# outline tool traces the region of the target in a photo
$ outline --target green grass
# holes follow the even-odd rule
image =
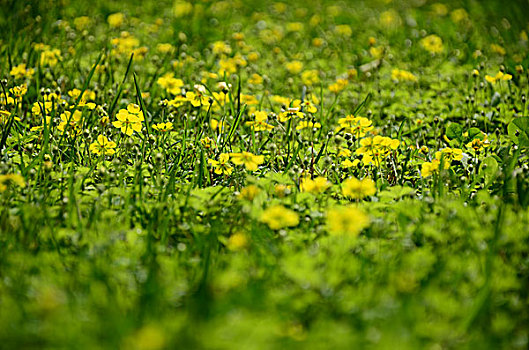
[[[68,1],[4,1],[0,7],[0,184],[0,348],[13,349],[298,349],[526,349],[529,343],[529,109],[528,1],[469,1],[299,1],[280,3],[253,1]],[[367,119],[352,119],[351,129],[344,118],[349,115]]]

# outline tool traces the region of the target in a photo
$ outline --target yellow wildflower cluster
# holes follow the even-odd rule
[[[348,84],[349,83],[347,79],[337,79],[336,82],[330,85],[329,88],[330,91],[337,94],[338,93],[344,90],[345,88]]]
[[[500,71],[494,76],[486,75],[485,76],[485,80],[490,83],[493,84],[494,84],[499,81],[508,81],[512,80],[512,76],[511,74],[507,74]]]
[[[309,177],[305,177],[301,179],[300,184],[300,190],[303,192],[307,192],[316,194],[321,193],[328,189],[328,188],[332,186],[332,185],[327,179],[327,178],[321,176],[313,179]]]
[[[450,166],[452,161],[460,161],[463,157],[462,150],[455,148],[449,148],[447,147],[435,153],[435,158],[430,162],[426,162],[422,163],[421,170],[421,175],[424,177],[428,177],[435,173],[439,171],[439,168],[442,160],[444,169],[448,169]]]
[[[171,122],[163,122],[161,123],[153,124],[153,129],[158,131],[161,132],[168,132],[173,130],[173,123]]]
[[[294,74],[294,75],[298,74],[302,71],[303,67],[303,63],[300,61],[294,60],[296,61],[293,61],[286,63],[285,67],[289,73]]]
[[[284,229],[282,228],[298,226],[299,222],[299,217],[297,213],[292,210],[285,207],[281,205],[274,205],[264,210],[260,218],[261,222],[262,222],[268,225],[270,229],[275,230]]]
[[[111,39],[111,44],[114,45],[110,55],[117,56],[125,55],[127,56],[134,53],[135,59],[142,59],[148,51],[147,47],[139,47],[140,43],[139,39],[138,39],[128,32],[123,30],[120,34],[120,37]]]
[[[28,78],[31,79],[34,73],[34,69],[32,68],[26,68],[26,65],[27,64],[23,63],[16,66],[12,67],[9,74],[14,77],[14,79]]]
[[[410,72],[405,70],[393,69],[391,73],[391,79],[398,82],[404,81],[417,82],[418,80],[416,76]]]
[[[41,52],[40,61],[40,65],[44,67],[46,66],[53,67],[56,65],[61,57],[61,51],[57,49],[48,49],[50,50],[45,50]]]
[[[361,139],[360,143],[361,147],[356,150],[356,154],[362,155],[362,162],[367,165],[368,164],[372,164],[376,166],[380,166],[382,161],[388,156],[395,150],[399,147],[400,141],[396,139],[392,139],[388,137],[378,135],[373,137],[369,137]]]
[[[372,121],[367,118],[363,117],[356,117],[352,115],[347,115],[347,116],[338,120],[339,125],[336,129],[336,131],[342,130],[347,133],[349,133],[358,138],[364,137],[368,131],[373,130]]]
[[[421,46],[426,50],[431,53],[434,54],[442,53],[444,48],[443,45],[442,39],[438,36],[434,34],[430,35],[429,35],[422,39],[420,41]]]
[[[307,85],[308,86],[312,86],[318,84],[320,81],[319,75],[319,71],[317,70],[306,70],[301,73],[301,77],[303,84]]]
[[[2,192],[6,191],[9,185],[11,184],[24,188],[26,185],[25,180],[21,175],[17,174],[7,174],[3,175],[0,175],[0,192]]]
[[[81,131],[81,123],[82,111],[76,110],[72,115],[70,111],[65,111],[60,115],[61,121],[57,128],[60,131],[64,133],[65,132],[69,134],[79,134]]]
[[[123,25],[125,18],[124,14],[119,12],[118,13],[114,13],[108,16],[107,19],[107,23],[108,23],[110,27],[117,28]]]
[[[262,164],[264,161],[264,155],[255,155],[249,152],[244,151],[237,153],[230,153],[231,160],[234,164],[239,165],[244,165],[248,171],[255,171],[258,169],[258,165]]]
[[[184,82],[180,79],[175,78],[173,73],[169,72],[157,79],[157,84],[159,85],[171,94],[176,95],[177,95],[181,93],[181,89],[184,85]]]
[[[341,236],[356,237],[365,228],[369,226],[369,217],[363,212],[361,210],[354,207],[346,206],[341,207],[337,207],[329,209],[326,216],[326,224],[328,233],[333,236]]]
[[[362,199],[366,197],[374,195],[376,193],[376,189],[375,182],[369,178],[365,178],[360,180],[354,177],[345,180],[342,184],[342,194],[346,197],[353,199]]]

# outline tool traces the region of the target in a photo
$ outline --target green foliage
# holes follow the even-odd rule
[[[283,2],[243,1],[13,1],[0,1],[0,248],[0,349],[328,349],[527,349],[529,342],[529,124],[527,97],[529,78],[528,2],[518,1],[299,1]]]

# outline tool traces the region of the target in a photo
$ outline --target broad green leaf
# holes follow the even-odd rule
[[[456,123],[452,123],[447,127],[446,132],[446,136],[451,140],[461,140],[463,132],[463,128],[460,124]]]
[[[520,117],[522,118],[517,118],[512,121],[508,126],[508,133],[512,141],[519,146],[525,148],[529,147],[529,117]]]

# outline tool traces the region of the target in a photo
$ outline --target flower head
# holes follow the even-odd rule
[[[99,135],[96,140],[90,145],[89,150],[93,153],[99,155],[111,155],[115,154],[116,143],[112,141],[108,140],[108,138],[107,137],[103,135]]]
[[[162,123],[154,124],[152,128],[160,132],[168,132],[172,130],[173,130],[173,123],[171,122],[165,122],[167,123]]]
[[[326,179],[328,178],[323,177],[319,176],[321,177],[316,177],[315,179],[311,179],[308,177],[301,179],[300,184],[300,190],[303,192],[315,193],[315,194],[324,192],[326,190],[333,185]]]
[[[357,179],[353,177],[345,180],[342,184],[342,194],[346,197],[354,199],[361,199],[370,196],[374,195],[376,193],[376,189],[375,182],[369,178],[365,178],[361,180]]]
[[[8,187],[11,184],[16,185],[22,188],[26,186],[24,178],[21,175],[17,174],[7,174],[3,175],[0,175],[0,192],[4,192]]]
[[[356,236],[365,228],[369,225],[369,217],[362,211],[354,207],[336,207],[328,210],[326,222],[327,224],[327,230],[330,235],[337,235]]]
[[[142,128],[142,121],[144,121],[143,113],[137,105],[133,104],[129,104],[126,109],[120,109],[116,116],[117,120],[113,122],[114,127],[118,128],[126,135],[130,136],[135,132],[141,132]]]
[[[443,44],[442,39],[438,36],[434,34],[433,34],[421,39],[420,43],[423,48],[433,54],[442,53],[443,51]]]
[[[264,155],[255,155],[249,152],[244,151],[239,153],[231,153],[230,155],[232,159],[231,160],[234,164],[239,165],[244,165],[248,171],[254,171],[258,169],[258,165],[264,162]]]
[[[273,205],[264,211],[261,216],[260,221],[267,224],[272,230],[278,230],[287,227],[293,227],[299,225],[299,217],[297,213],[281,205]]]
[[[230,158],[229,154],[223,153],[222,152],[219,156],[219,160],[209,159],[208,162],[214,168],[214,172],[219,175],[230,175],[233,171],[233,167],[228,163]]]

